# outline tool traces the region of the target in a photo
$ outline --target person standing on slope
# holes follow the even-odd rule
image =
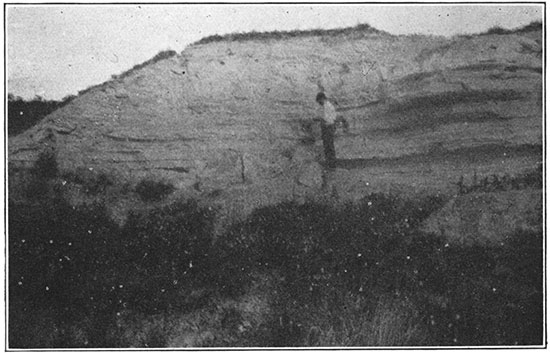
[[[323,143],[326,164],[328,168],[332,169],[335,168],[336,162],[336,156],[334,144],[334,140],[336,129],[335,123],[341,121],[346,132],[348,131],[348,125],[346,120],[336,114],[336,109],[323,92],[317,93],[316,99],[317,103],[323,106],[324,112],[321,122],[321,131]]]

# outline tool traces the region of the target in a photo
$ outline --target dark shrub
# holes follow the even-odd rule
[[[517,234],[498,248],[477,246],[465,247],[450,246],[444,239],[419,232],[418,228],[423,220],[444,204],[438,197],[410,202],[391,195],[374,194],[367,197],[358,205],[349,204],[339,208],[313,203],[300,204],[289,202],[256,210],[247,220],[234,226],[224,240],[225,252],[223,271],[233,281],[226,281],[227,288],[232,289],[231,285],[245,285],[251,281],[251,274],[268,271],[275,274],[282,286],[273,309],[275,313],[273,332],[289,330],[298,335],[286,343],[299,345],[306,341],[307,327],[315,327],[321,316],[324,324],[339,326],[343,320],[354,320],[342,314],[349,311],[349,296],[357,298],[367,319],[374,313],[381,298],[392,298],[419,313],[417,319],[428,338],[427,345],[491,345],[542,344],[542,238],[536,234]],[[291,317],[287,326],[278,323],[285,317]],[[275,336],[267,339],[277,341]]]
[[[518,232],[497,248],[492,248],[479,246],[465,247],[457,247],[446,244],[430,254],[432,262],[417,267],[417,281],[422,284],[423,294],[444,299],[438,303],[425,299],[418,301],[426,304],[424,311],[430,315],[426,319],[430,327],[434,344],[449,345],[542,345],[543,322],[542,271],[542,234]]]
[[[82,186],[86,194],[91,195],[96,195],[103,192],[110,186],[114,185],[113,177],[105,173],[101,172],[90,171],[85,168],[77,168],[76,171],[66,172],[62,177],[68,181],[72,183],[78,184]]]
[[[39,155],[31,169],[30,177],[26,186],[26,194],[29,199],[34,200],[49,196],[52,189],[49,183],[49,181],[58,175],[58,165],[55,152],[51,150],[44,150]]]
[[[45,179],[50,179],[55,178],[58,174],[58,164],[55,152],[50,150],[45,150],[40,153],[31,171],[33,175],[38,178]]]
[[[441,201],[430,200],[414,205],[397,197],[375,194],[364,199],[360,205],[348,205],[338,208],[320,204],[308,203],[301,205],[289,202],[256,210],[245,222],[235,225],[228,233],[225,243],[227,249],[225,271],[233,270],[233,274],[225,277],[237,278],[232,283],[247,283],[247,275],[255,271],[274,270],[283,274],[291,298],[311,302],[327,296],[334,288],[354,293],[366,293],[368,288],[383,287],[386,291],[401,286],[402,273],[408,267],[407,250],[415,233],[414,228],[436,208],[441,206]]]
[[[9,204],[9,280],[10,312],[23,312],[28,308],[47,312],[58,325],[76,320],[80,317],[94,315],[100,333],[110,325],[119,305],[112,289],[117,283],[117,241],[118,227],[109,220],[101,206],[93,206],[76,209],[62,201],[56,200],[48,204],[34,206],[13,204]],[[17,340],[19,332],[15,331],[14,325],[10,324],[10,343],[14,347],[25,347],[26,341]],[[103,335],[99,334],[91,338],[90,345],[101,346],[105,344]],[[60,345],[71,345],[71,342],[56,342]]]
[[[9,325],[10,344],[14,347],[26,347],[25,333],[18,330],[38,310],[50,316],[57,327],[73,327],[83,320],[87,322],[88,345],[95,347],[113,346],[117,344],[112,338],[116,329],[116,319],[123,310],[137,310],[147,313],[158,312],[172,308],[186,310],[197,305],[185,296],[198,288],[210,286],[210,251],[213,217],[212,210],[199,207],[195,202],[179,203],[141,215],[131,215],[126,226],[121,229],[109,219],[101,205],[73,207],[59,199],[41,205],[22,205],[13,203],[9,205],[9,283],[10,317],[15,318]],[[53,344],[58,347],[83,346],[82,342],[68,336],[59,336]],[[54,336],[54,330],[42,334]]]
[[[144,312],[155,312],[184,305],[186,298],[182,298],[182,291],[190,291],[195,288],[210,285],[211,249],[214,215],[211,209],[198,206],[195,201],[176,203],[153,211],[146,215],[131,214],[125,226],[122,230],[120,256],[126,270],[123,283],[125,300],[134,307]]]
[[[147,179],[139,182],[136,186],[135,191],[140,197],[143,201],[159,201],[168,195],[172,193],[175,189],[173,185],[160,181]]]

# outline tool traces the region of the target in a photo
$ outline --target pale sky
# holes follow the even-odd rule
[[[47,99],[59,99],[91,86],[109,80],[112,74],[118,74],[152,57],[160,51],[170,49],[180,52],[189,44],[209,35],[235,32],[307,29],[320,28],[325,29],[354,26],[363,22],[393,34],[408,34],[413,33],[451,36],[456,34],[475,33],[484,31],[491,27],[516,28],[536,20],[542,21],[544,9],[542,4],[516,4],[390,5],[357,4],[349,5],[312,4],[303,5],[211,5],[35,5],[7,5],[7,66],[8,92],[29,99],[39,95]]]

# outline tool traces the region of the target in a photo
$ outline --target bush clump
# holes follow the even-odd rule
[[[116,346],[120,343],[116,339],[116,319],[123,311],[132,310],[150,314],[170,310],[175,307],[184,311],[195,304],[186,299],[185,293],[205,285],[206,272],[211,268],[209,255],[212,232],[213,212],[192,202],[182,202],[141,215],[132,214],[126,226],[120,227],[111,221],[101,205],[73,207],[61,200],[54,200],[49,206],[9,204],[9,280],[10,312],[9,335],[11,347],[28,347],[27,327],[32,320],[33,312],[39,310],[55,324],[49,331],[57,327],[72,327],[81,322],[87,322],[86,343],[69,332],[48,331],[42,336],[56,338],[40,345],[51,347],[91,346],[96,347]]]
[[[422,285],[422,290],[417,293],[419,303],[423,303],[423,311],[430,314],[426,319],[429,324],[432,345],[542,345],[543,327],[542,234],[518,231],[499,247],[495,248],[483,246],[459,247],[444,245],[437,252],[430,254],[433,260],[433,268],[419,270],[421,275],[418,279]]]
[[[391,195],[373,194],[357,205],[349,204],[339,209],[326,205],[313,203],[299,204],[290,202],[271,207],[262,208],[253,213],[246,222],[236,225],[229,233],[229,243],[233,242],[233,248],[240,250],[254,249],[238,256],[254,266],[282,269],[288,277],[296,277],[296,281],[302,283],[310,283],[312,279],[325,277],[322,273],[333,273],[336,278],[353,277],[357,280],[353,287],[359,289],[365,269],[375,269],[376,262],[382,261],[382,257],[386,257],[390,250],[398,248],[399,244],[405,244],[421,221],[432,213],[435,208],[441,206],[441,200],[433,198],[428,199],[421,203],[414,204]],[[303,281],[303,276],[310,277],[308,281]],[[314,272],[306,273],[307,269]]]
[[[52,150],[45,150],[40,153],[30,170],[29,180],[26,186],[26,194],[29,199],[34,200],[46,197],[50,194],[50,186],[49,181],[55,178],[59,172],[57,158],[55,152]]]
[[[19,330],[18,325],[27,320],[24,308],[33,308],[45,310],[54,322],[60,325],[74,321],[86,315],[95,315],[97,325],[107,328],[112,324],[113,315],[119,304],[116,297],[117,275],[117,226],[108,219],[102,207],[93,206],[76,209],[59,200],[48,207],[9,204],[9,281],[10,313],[19,312],[20,321],[10,321],[10,344],[14,347],[25,347],[27,343],[25,339],[26,333]],[[100,346],[106,344],[100,337],[92,337],[90,344]],[[72,343],[62,341],[56,343],[62,346]]]
[[[38,178],[45,179],[51,179],[57,176],[59,171],[58,166],[57,158],[55,152],[51,150],[45,150],[40,153],[30,172]]]
[[[106,191],[107,188],[114,185],[113,177],[103,172],[99,172],[91,171],[85,168],[77,168],[76,171],[73,171],[65,173],[62,176],[65,180],[75,184],[81,185],[83,189],[86,194],[94,196]]]
[[[324,327],[339,326],[346,318],[341,316],[350,306],[350,299],[364,311],[372,314],[381,295],[413,288],[414,280],[412,261],[431,261],[410,248],[415,244],[425,241],[426,251],[435,247],[433,240],[419,236],[415,228],[443,202],[439,199],[431,198],[415,204],[391,195],[373,194],[357,205],[349,204],[341,208],[315,203],[300,204],[289,202],[257,210],[245,221],[236,225],[228,232],[226,241],[227,251],[224,264],[225,277],[233,278],[232,283],[247,283],[251,274],[266,271],[278,273],[282,280],[281,285],[285,294],[278,308],[280,317],[292,317],[287,326],[281,327],[275,322],[274,332],[284,332],[280,335],[275,334],[271,345],[308,345],[308,329],[319,326],[318,317]],[[294,336],[294,341],[285,340],[277,341],[276,336]],[[413,344],[420,343],[411,339],[404,343]]]
[[[130,266],[124,280],[125,286],[126,300],[141,312],[152,313],[174,308],[185,309],[186,302],[183,293],[210,284],[205,281],[210,277],[211,261],[212,257],[211,253],[214,213],[211,209],[199,207],[196,202],[179,202],[152,211],[145,215],[131,213],[121,233],[121,240],[124,251],[121,261]]]
[[[142,200],[147,202],[150,201],[159,201],[170,194],[175,190],[175,187],[171,184],[162,181],[158,181],[149,179],[146,179],[141,181],[136,185],[135,190]]]
[[[375,194],[365,198],[359,205],[348,205],[340,208],[314,203],[298,204],[290,202],[257,210],[245,221],[234,226],[228,234],[225,266],[226,276],[243,285],[250,281],[250,273],[269,272],[278,274],[283,295],[279,297],[269,345],[426,345],[525,345],[542,344],[542,239],[540,234],[517,233],[499,248],[483,246],[451,246],[442,238],[420,232],[418,228],[422,221],[442,205],[442,200],[435,198],[411,202],[388,195]],[[385,331],[371,329],[377,321]]]

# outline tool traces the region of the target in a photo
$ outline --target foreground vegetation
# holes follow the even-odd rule
[[[190,343],[205,346],[382,346],[425,345],[542,345],[543,330],[542,233],[516,232],[497,247],[450,245],[445,239],[419,231],[422,221],[444,205],[445,200],[439,197],[410,200],[393,195],[373,194],[356,203],[336,206],[312,202],[302,204],[288,202],[255,210],[247,219],[228,228],[224,234],[214,237],[215,210],[193,201],[180,201],[142,213],[132,213],[123,226],[111,222],[102,204],[72,206],[65,201],[61,190],[55,187],[56,178],[81,185],[93,195],[103,192],[113,181],[102,174],[89,178],[76,172],[60,175],[54,153],[43,152],[31,170],[27,201],[9,202],[9,343],[12,348],[45,347],[161,347],[174,343],[171,339],[181,320],[173,318],[191,314],[188,324],[206,333],[219,328],[207,338]],[[529,187],[541,188],[542,168],[521,176],[478,179],[476,175],[469,186],[461,179],[457,185],[459,193],[500,191]],[[135,191],[145,202],[157,202],[173,190],[171,185],[152,180],[144,180],[136,185]],[[239,306],[226,303],[242,301],[254,291],[267,300],[265,305],[253,305],[247,319]]]
[[[449,345],[534,345],[543,343],[542,234],[516,233],[498,248],[478,246],[459,247],[418,230],[420,223],[443,203],[442,199],[404,200],[394,195],[372,194],[358,203],[338,207],[310,202],[303,204],[289,202],[256,210],[244,221],[234,225],[222,236],[213,238],[214,210],[192,201],[183,201],[142,214],[133,214],[123,227],[110,221],[102,205],[72,207],[60,197],[48,197],[39,202],[9,204],[9,347],[161,347],[167,345],[174,315],[197,312],[207,312],[221,300],[238,300],[259,282],[271,280],[273,291],[268,292],[270,311],[256,313],[266,317],[261,325],[254,326],[235,308],[226,308],[219,314],[221,333],[198,344],[216,346],[348,346]],[[128,320],[121,322],[121,317],[149,317],[149,330],[128,336]]]

